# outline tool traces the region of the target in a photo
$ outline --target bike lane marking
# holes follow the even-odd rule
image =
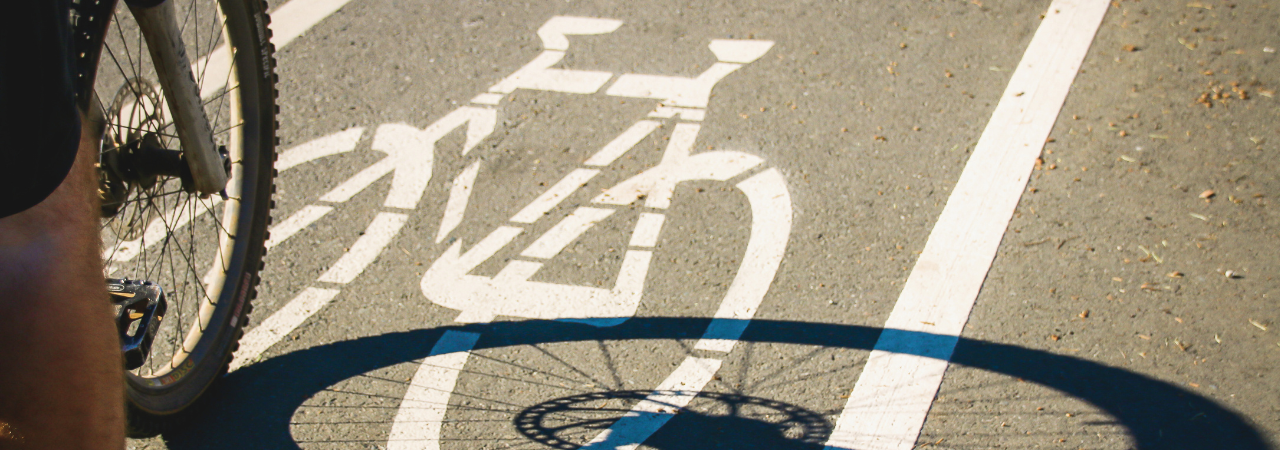
[[[1053,0],[962,173],[900,295],[828,441],[826,449],[907,450],[913,448],[943,378],[944,372],[1033,168],[1110,2],[1103,0]]]
[[[399,233],[408,218],[406,212],[415,209],[432,177],[435,142],[459,128],[464,128],[467,136],[462,153],[466,153],[492,132],[496,123],[496,112],[484,108],[462,107],[421,130],[405,124],[384,124],[377,128],[371,148],[388,155],[320,197],[320,202],[332,204],[344,202],[390,173],[393,179],[382,209],[360,237],[316,282],[333,285],[345,285],[356,279],[381,253]],[[328,287],[309,287],[257,326],[245,332],[228,370],[233,371],[255,360],[265,351],[333,300],[341,290]],[[361,135],[360,129],[352,129],[316,139],[283,153],[288,168],[319,158],[353,150]],[[272,246],[277,245],[334,209],[331,205],[317,204],[303,208],[271,229],[273,233],[280,232],[283,237],[271,240]]]
[[[699,358],[690,356],[686,358],[674,372],[649,394],[616,422],[580,448],[584,450],[597,450],[610,449],[633,450],[664,425],[692,401],[720,368],[722,361],[714,358]]]
[[[499,252],[600,172],[664,124],[650,119],[638,121],[572,170],[496,229],[462,252],[462,242],[454,242],[422,275],[422,292],[433,303],[460,311],[455,322],[489,322],[500,316],[572,321],[603,327],[621,324],[636,312],[665,215],[662,211],[644,212],[638,217],[613,288],[530,281],[530,277],[576,238],[619,208],[638,203],[649,209],[667,210],[676,185],[682,181],[707,180],[726,182],[739,177],[747,178],[735,185],[745,196],[752,210],[752,233],[740,267],[716,317],[750,320],[773,281],[790,235],[792,208],[785,182],[777,169],[759,168],[765,162],[757,156],[731,151],[692,152],[696,138],[703,118],[712,87],[730,73],[762,56],[773,46],[772,41],[712,40],[709,46],[718,61],[697,77],[622,73],[604,95],[660,100],[648,117],[668,119],[674,126],[660,162],[594,197],[589,203],[600,207],[579,207],[523,250],[519,257],[541,261],[513,259],[494,277],[471,275],[470,271]],[[578,17],[552,17],[538,31],[545,48],[536,58],[473,99],[473,104],[498,106],[506,94],[521,89],[587,94],[597,93],[614,76],[610,73],[550,68],[563,57],[569,43],[565,36],[609,33],[622,24],[616,20]],[[448,401],[474,344],[455,346],[445,371],[441,343],[459,339],[447,331],[421,365],[394,419],[388,448],[438,450]],[[689,358],[620,420],[596,437],[597,446],[642,442],[697,395],[720,367],[720,358]],[[455,178],[436,241],[441,242],[461,221],[481,162],[477,160]],[[723,320],[714,320],[697,348],[728,353],[741,335],[744,326],[726,326]],[[422,408],[427,400],[433,404],[425,414]]]
[[[450,330],[444,333],[418,368],[397,411],[388,441],[387,450],[413,450],[430,448],[438,449],[441,431],[449,400],[459,376],[480,336],[476,333]]]
[[[457,176],[451,184],[449,196],[435,242],[440,243],[460,224],[463,217],[477,176],[480,168],[480,160],[473,162]]]
[[[278,51],[312,27],[347,4],[350,0],[292,0],[269,12],[271,19],[270,29],[272,33],[271,41]],[[231,57],[225,44],[191,64],[194,73],[231,74]],[[208,98],[226,86],[227,78],[215,79],[201,87],[201,98]]]

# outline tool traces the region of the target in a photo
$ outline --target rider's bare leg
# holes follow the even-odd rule
[[[105,289],[101,261],[96,175],[93,166],[97,158],[97,145],[86,138],[82,138],[77,159],[65,181],[43,202],[23,212],[0,220],[0,448],[59,449],[119,449],[124,447],[122,361],[111,308]]]

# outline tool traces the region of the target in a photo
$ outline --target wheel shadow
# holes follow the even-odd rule
[[[660,450],[675,449],[718,449],[821,450],[833,431],[834,426],[819,413],[780,401],[737,394],[703,391],[698,396],[698,401],[684,407],[660,403],[658,408],[677,411],[666,424],[643,442],[646,446]],[[641,402],[653,391],[631,391],[594,392],[553,399],[527,408],[516,415],[513,421],[520,435],[543,447],[569,450],[578,448],[610,427],[624,414],[647,415],[657,417],[657,413],[632,413],[628,407],[610,407],[614,400],[623,400],[622,404]]]
[[[609,329],[556,321],[524,321],[424,329],[335,342],[271,358],[240,369],[224,378],[181,423],[163,435],[170,449],[299,449],[290,431],[290,422],[296,410],[308,399],[338,382],[386,367],[424,358],[445,331],[456,330],[482,334],[475,350],[552,343],[594,341],[698,339],[707,328],[709,318],[631,318],[623,324]],[[1049,387],[1099,408],[1124,427],[1138,449],[1205,448],[1262,449],[1273,448],[1247,418],[1210,399],[1174,385],[1144,375],[1078,358],[1004,344],[960,338],[950,363],[993,372]],[[872,350],[883,329],[871,327],[788,321],[751,320],[741,340],[745,342],[806,345],[818,347]],[[739,427],[763,439],[781,439],[769,425],[733,417],[692,415],[667,425],[674,427]],[[690,448],[692,444],[661,432],[651,438],[650,444],[663,449]],[[820,448],[801,441],[780,448]]]

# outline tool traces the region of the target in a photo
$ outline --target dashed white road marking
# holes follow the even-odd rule
[[[455,242],[422,274],[421,291],[435,304],[459,310],[458,322],[490,322],[498,315],[580,322],[602,327],[620,324],[636,313],[665,214],[641,212],[612,288],[529,281],[544,263],[512,259],[493,278],[468,273],[524,233],[524,224],[535,223],[617,159],[663,125],[658,121],[642,119],[560,180],[511,217],[515,226],[501,226],[463,253],[462,242]],[[718,151],[695,154],[691,151],[701,126],[695,123],[677,123],[660,163],[603,192],[591,201],[606,208],[580,208],[554,226],[521,253],[524,258],[552,259],[586,230],[621,206],[644,200],[646,208],[668,209],[675,186],[682,181],[701,180],[725,181],[748,174],[737,186],[747,197],[752,209],[752,238],[729,293],[698,348],[726,352],[732,349],[744,327],[723,319],[751,320],[771,284],[789,239],[792,212],[786,184],[776,169],[749,175],[764,160],[742,152]],[[717,40],[710,47],[719,61],[696,78],[624,73],[606,95],[661,99],[649,117],[701,121],[713,86],[722,78],[770,50],[773,42]],[[476,104],[497,105],[506,93],[526,89],[586,94],[597,92],[612,77],[610,73],[550,68],[561,60],[569,44],[566,35],[612,33],[622,22],[605,19],[555,17],[538,29],[545,48],[535,59],[472,100]],[[656,390],[593,443],[589,448],[635,448],[695,397],[720,366],[719,358],[689,358]],[[475,176],[464,172],[454,182],[438,242],[461,221]],[[444,407],[415,438],[437,448]],[[436,399],[446,403],[448,394]]]
[[[461,371],[480,336],[478,333],[451,331],[444,333],[434,346],[429,355],[423,360],[413,378],[394,418],[388,442],[388,450],[439,450],[440,434],[450,397]]]
[[[576,191],[597,174],[600,170],[579,168],[564,177],[549,189],[545,191],[520,211],[512,217],[511,221],[519,223],[534,223],[570,195]]]
[[[697,349],[727,352],[731,350],[757,311],[783,259],[792,223],[792,204],[782,175],[775,169],[771,168],[737,184],[738,188],[747,196],[753,213],[750,238],[740,268],[707,330],[695,346]]]
[[[313,26],[334,13],[351,0],[291,0],[270,13],[272,19],[271,26],[273,34],[271,41],[278,48],[283,47],[304,33]]]
[[[615,211],[611,209],[606,209],[586,207],[580,207],[541,236],[521,253],[522,256],[534,258],[549,259],[557,255],[568,245],[597,223],[612,215]]]
[[[611,164],[619,157],[627,152],[659,127],[662,123],[655,121],[641,120],[607,144],[585,162],[584,165],[593,166],[607,166]]]
[[[383,207],[406,210],[415,208],[431,179],[436,142],[456,129],[465,126],[466,138],[462,151],[464,155],[492,132],[496,123],[496,111],[487,108],[461,107],[421,130],[405,124],[384,124],[377,129],[371,147],[388,155],[320,197],[322,201],[337,203],[346,201],[389,173],[395,173]],[[341,258],[316,281],[343,284],[350,283],[363,272],[398,234],[407,220],[408,215],[398,212],[381,212],[374,219],[363,234]],[[267,322],[277,324],[273,331],[254,334],[257,328],[250,331],[254,339],[250,347],[236,352],[233,367],[237,368],[256,357],[333,299],[332,294],[321,301],[312,301],[316,298],[300,296],[268,318]],[[289,167],[317,158],[351,150],[361,135],[358,128],[314,140],[285,153]],[[271,245],[277,245],[327,212],[325,204],[303,209],[272,230],[281,232]],[[306,314],[298,314],[290,307],[299,302],[307,304]]]
[[[913,448],[954,349],[1034,165],[1060,111],[1070,87],[1110,3],[1106,0],[1054,0],[1019,64],[937,222],[855,386],[827,444],[827,449],[906,450]]]
[[[619,20],[595,18],[557,16],[547,21],[537,32],[545,50],[530,62],[490,88],[490,93],[510,93],[518,89],[544,90],[568,93],[587,94],[596,92],[614,76],[610,72],[558,69],[550,68],[564,59],[569,43],[566,35],[594,35],[611,33],[623,24]],[[478,97],[482,102],[493,97]]]
[[[311,27],[328,17],[351,0],[292,0],[269,13],[272,20],[270,27],[272,32],[271,42],[280,50]],[[193,63],[193,71],[198,74],[205,73],[214,75],[201,88],[201,97],[206,98],[215,94],[224,87],[227,80],[218,75],[230,73],[231,59],[227,46],[223,45]]]
[[[320,205],[308,205],[290,216],[285,220],[274,226],[270,229],[270,236],[265,245],[268,250],[290,238],[299,231],[305,228],[333,210],[333,207]]]
[[[407,219],[407,215],[397,213],[381,212],[374,219],[363,234],[337,262],[318,278],[318,281],[343,284],[350,283],[371,263],[378,257],[384,247],[397,235]]]
[[[480,169],[481,161],[477,160],[470,164],[453,180],[449,195],[435,242],[440,243],[460,224],[464,216],[475,181]]]
[[[386,157],[367,167],[345,181],[321,197],[321,201],[333,203],[343,203],[349,200],[356,194],[364,190],[370,185],[395,170],[395,162],[393,157]]]
[[[663,224],[665,220],[665,214],[647,213],[641,213],[639,217],[631,238],[629,245],[636,247],[655,247]]]
[[[282,172],[300,164],[324,157],[352,151],[363,134],[364,128],[356,127],[312,140],[286,151],[281,152],[274,168]]]
[[[263,352],[293,330],[300,324],[333,299],[339,293],[337,289],[309,287],[268,318],[247,332],[240,340],[240,345],[230,366],[229,371],[233,371],[255,360]]]
[[[633,450],[672,418],[692,400],[713,377],[721,364],[720,359],[687,357],[677,369],[672,373],[649,395],[638,403],[627,413],[609,428],[602,432],[581,448],[585,450],[602,450],[606,449]]]

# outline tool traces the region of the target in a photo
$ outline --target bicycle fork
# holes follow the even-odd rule
[[[145,39],[178,136],[184,147],[183,155],[190,170],[195,191],[203,195],[219,193],[225,197],[224,189],[229,177],[230,162],[225,153],[214,144],[213,131],[206,115],[177,21],[177,16],[172,2],[168,0],[125,0]]]

